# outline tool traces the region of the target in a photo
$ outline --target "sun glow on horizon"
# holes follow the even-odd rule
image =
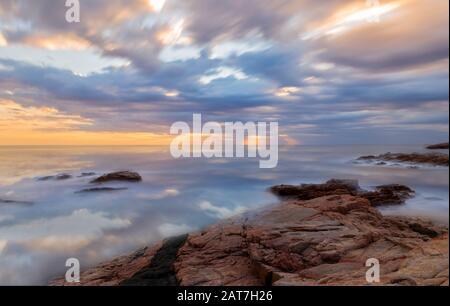
[[[94,120],[77,115],[62,112],[52,107],[44,107],[24,106],[11,100],[0,100],[0,145],[164,145],[169,144],[172,136],[150,132],[132,131],[106,131],[86,130],[85,128],[90,127],[94,125]]]

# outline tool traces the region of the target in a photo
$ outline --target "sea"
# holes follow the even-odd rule
[[[400,164],[376,165],[357,162],[358,156],[397,152],[425,152],[423,144],[413,145],[350,145],[328,146],[284,146],[279,148],[279,165],[272,169],[259,169],[259,159],[245,158],[191,158],[173,159],[168,147],[142,146],[0,146],[0,285],[44,285],[54,277],[63,276],[67,268],[65,264],[68,258],[77,258],[82,270],[168,237],[201,229],[210,224],[249,211],[263,209],[280,201],[267,190],[271,185],[282,184],[322,183],[332,178],[358,180],[361,187],[369,190],[378,185],[394,183],[404,184],[416,190],[416,196],[402,205],[381,207],[382,214],[425,217],[437,223],[449,225],[449,167],[404,165]],[[121,190],[98,192],[79,192],[84,189],[93,187],[90,181],[98,175],[121,170],[137,171],[143,178],[142,182],[111,182],[102,186]],[[43,178],[59,174],[69,174],[67,179]]]

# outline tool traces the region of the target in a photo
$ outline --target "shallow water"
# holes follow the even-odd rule
[[[66,258],[72,257],[79,258],[82,269],[166,237],[198,229],[216,221],[246,210],[276,203],[277,199],[265,191],[268,186],[283,183],[293,184],[322,182],[330,178],[344,178],[359,179],[361,187],[368,188],[381,184],[396,183],[405,184],[415,189],[418,194],[404,205],[382,208],[383,213],[426,217],[440,223],[449,224],[449,168],[437,167],[426,167],[415,169],[404,167],[386,167],[351,163],[357,156],[390,152],[413,152],[424,151],[423,146],[381,146],[354,145],[350,146],[293,146],[280,148],[279,166],[274,169],[259,169],[257,159],[186,159],[174,160],[166,147],[0,147],[0,199],[33,203],[0,203],[0,285],[21,284],[45,284],[50,278],[64,274]],[[77,177],[83,172],[94,172],[101,174],[115,170],[135,170],[143,176],[142,183],[108,183],[107,187],[127,187],[127,190],[102,193],[75,193],[88,186],[92,177]],[[73,175],[72,179],[37,181],[38,177],[66,173]]]

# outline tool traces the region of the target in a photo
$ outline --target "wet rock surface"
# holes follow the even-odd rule
[[[132,277],[121,282],[120,285],[125,286],[175,286],[179,284],[174,270],[174,262],[176,261],[179,248],[186,242],[187,235],[182,235],[174,238],[167,239],[153,257],[150,263],[132,276]]]
[[[412,164],[426,164],[438,166],[449,166],[449,156],[445,154],[439,153],[392,153],[388,152],[377,156],[373,155],[362,156],[357,159],[357,161],[363,161],[380,165],[384,162],[396,162]]]
[[[448,142],[446,143],[441,143],[427,146],[426,148],[429,149],[433,150],[438,149],[449,149],[449,144]]]
[[[308,200],[324,196],[333,195],[344,195],[344,194],[362,197],[363,198],[368,199],[372,206],[390,205],[403,204],[407,199],[412,197],[416,193],[412,189],[406,186],[398,184],[383,185],[375,187],[375,191],[367,191],[360,188],[358,181],[354,180],[345,180],[333,179],[321,184],[304,184],[296,186],[294,185],[279,185],[271,187],[270,191],[276,195],[286,199]]]
[[[114,172],[106,174],[103,175],[91,181],[91,183],[102,183],[115,181],[119,181],[136,182],[142,181],[142,178],[138,173],[129,171],[117,171],[119,172]]]
[[[307,200],[288,200],[270,208],[224,221],[196,233],[154,246],[88,270],[81,275],[81,285],[156,285],[160,284],[201,285],[367,285],[366,276],[366,259],[375,258],[380,262],[381,274],[380,285],[448,285],[448,229],[417,218],[382,216],[367,199],[349,194],[323,196]],[[52,281],[51,285],[65,285],[64,280]]]

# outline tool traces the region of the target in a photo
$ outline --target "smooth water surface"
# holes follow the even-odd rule
[[[173,160],[167,147],[0,147],[0,285],[21,284],[44,284],[53,277],[63,275],[66,269],[65,262],[68,257],[79,258],[82,269],[166,237],[195,230],[217,221],[247,210],[276,203],[277,199],[266,191],[271,185],[280,184],[318,183],[333,178],[347,178],[358,179],[362,187],[369,188],[379,184],[398,183],[405,184],[415,189],[418,194],[404,205],[382,208],[383,213],[428,217],[437,222],[449,224],[449,187],[448,168],[438,167],[422,167],[418,169],[405,167],[384,167],[352,163],[360,155],[394,152],[423,151],[423,146],[293,146],[280,148],[279,165],[273,169],[259,169],[258,159],[187,159]],[[84,172],[106,173],[116,170],[131,170],[139,172],[143,178],[142,183],[107,183],[107,187],[126,187],[128,190],[92,193],[76,193],[90,186],[89,181],[94,177],[78,177]],[[66,173],[73,175],[71,179],[38,181],[38,177]]]

